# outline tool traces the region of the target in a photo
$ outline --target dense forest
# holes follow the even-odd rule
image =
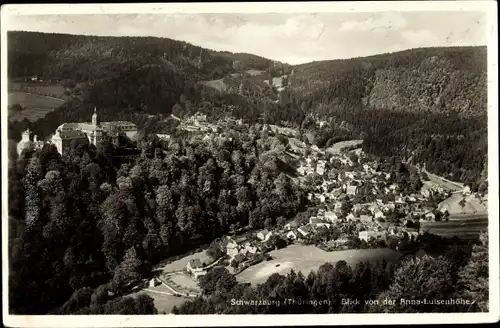
[[[362,262],[351,268],[344,260],[334,264],[326,263],[319,268],[317,272],[311,272],[305,277],[303,273],[292,271],[286,275],[272,274],[265,283],[254,286],[238,283],[232,275],[224,268],[214,269],[201,279],[200,284],[202,291],[201,296],[174,309],[175,314],[288,314],[353,313],[415,313],[430,312],[439,313],[488,311],[487,276],[488,261],[487,248],[487,236],[483,235],[481,244],[474,245],[470,258],[464,245],[436,240],[425,248],[436,251],[437,246],[442,255],[425,255],[421,257],[408,257],[396,265],[384,261]],[[455,304],[443,303],[450,300],[475,300],[474,304]],[[410,301],[427,299],[429,303],[415,304]],[[257,300],[265,300],[265,304],[256,304]],[[444,301],[442,304],[432,304],[436,300]],[[348,298],[353,302],[347,303]]]
[[[14,78],[35,75],[48,79],[72,79],[78,82],[91,81],[110,78],[117,75],[121,72],[139,68],[143,66],[156,65],[177,69],[189,76],[197,76],[200,80],[224,77],[228,72],[234,72],[235,61],[244,69],[259,68],[265,69],[271,65],[272,61],[261,57],[249,54],[235,54],[210,50],[195,46],[186,42],[163,38],[147,37],[103,37],[61,34],[52,34],[32,32],[8,31],[8,76]]]
[[[149,298],[115,300],[109,299],[108,293],[117,296],[126,291],[128,286],[146,276],[154,263],[167,257],[188,252],[225,234],[246,227],[255,229],[275,224],[278,217],[291,217],[305,208],[307,200],[304,194],[286,174],[280,172],[276,151],[280,144],[280,140],[256,132],[235,133],[225,136],[216,136],[203,140],[195,136],[181,136],[167,144],[155,138],[146,138],[139,140],[141,155],[124,161],[109,139],[96,148],[92,146],[78,146],[65,156],[60,156],[54,146],[46,145],[37,151],[25,150],[17,160],[12,160],[9,170],[9,239],[10,259],[9,300],[12,313],[41,314],[49,312],[66,313],[81,311],[88,313],[107,313],[122,306],[125,312],[139,308],[147,312],[151,310]]]

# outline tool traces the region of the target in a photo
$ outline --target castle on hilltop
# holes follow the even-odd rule
[[[92,116],[92,121],[85,123],[64,123],[57,128],[55,133],[50,140],[51,143],[55,145],[58,151],[61,155],[67,153],[71,148],[71,143],[82,144],[89,144],[97,145],[102,140],[105,135],[108,135],[115,139],[117,139],[119,135],[125,135],[133,141],[137,135],[137,126],[133,123],[129,121],[122,121],[100,122],[98,116],[96,107],[94,109],[94,113]]]

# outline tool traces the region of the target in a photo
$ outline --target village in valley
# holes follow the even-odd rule
[[[298,134],[292,129],[263,124],[261,129],[271,135],[279,135],[288,139],[288,146],[280,155],[292,162],[296,172],[289,177],[308,192],[309,208],[290,220],[278,220],[277,224],[259,230],[247,229],[218,239],[196,253],[157,266],[156,274],[143,290],[153,296],[158,308],[162,307],[162,299],[171,297],[188,298],[200,295],[199,280],[213,268],[224,267],[240,281],[250,283],[258,282],[276,272],[284,273],[291,269],[300,269],[306,273],[316,268],[316,260],[306,258],[318,256],[317,262],[322,263],[331,255],[349,251],[342,256],[353,257],[357,250],[391,250],[390,255],[412,253],[421,256],[423,251],[418,252],[421,239],[429,232],[451,229],[457,236],[456,225],[463,227],[462,216],[487,218],[487,194],[472,193],[469,187],[433,175],[417,165],[411,165],[409,160],[391,167],[386,166],[391,164],[365,154],[361,148],[362,140],[343,141],[324,149],[298,139]],[[223,134],[229,130],[249,127],[243,121],[227,118],[210,124],[205,114],[198,113],[179,123],[178,129],[201,133],[206,139],[211,134]],[[168,311],[177,301],[170,300],[164,308]],[[170,141],[170,135],[157,135],[161,140]]]
[[[472,193],[470,187],[433,175],[420,166],[411,164],[411,159],[397,163],[367,155],[362,149],[363,140],[345,140],[321,150],[294,129],[275,125],[261,124],[252,128],[285,141],[286,146],[275,152],[294,171],[285,173],[307,193],[309,208],[288,221],[284,217],[260,231],[249,227],[220,238],[193,254],[168,260],[158,265],[151,278],[132,288],[132,293],[145,292],[155,299],[155,305],[159,310],[167,312],[187,299],[200,296],[199,280],[214,268],[224,267],[240,281],[247,283],[257,283],[275,273],[285,273],[292,269],[306,273],[318,268],[321,263],[360,258],[359,250],[373,250],[375,253],[362,253],[370,260],[380,257],[398,257],[405,253],[422,254],[419,246],[423,237],[428,233],[466,238],[477,233],[469,231],[465,219],[476,218],[487,225],[487,194]],[[113,135],[137,141],[137,128],[130,122],[100,122],[95,108],[91,123],[66,123],[60,126],[48,143],[54,143],[61,154],[65,153],[73,140],[96,144],[98,139],[111,131],[109,126],[117,126]],[[172,115],[168,119],[178,121],[176,130],[197,135],[204,141],[216,136],[230,139],[231,131],[247,131],[251,125],[230,115],[220,119],[209,119],[205,113],[198,112],[182,119]],[[26,147],[41,148],[44,143],[26,131],[17,147],[20,154]],[[168,134],[155,134],[161,142],[170,142],[173,138]],[[329,126],[327,121],[317,121],[317,129]]]

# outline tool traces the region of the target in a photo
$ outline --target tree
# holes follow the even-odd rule
[[[465,207],[466,203],[466,202],[465,198],[462,198],[459,203],[459,204],[463,209]]]
[[[489,267],[488,244],[488,234],[483,232],[480,236],[480,245],[473,245],[473,251],[470,259],[466,266],[461,269],[459,273],[458,290],[458,295],[470,300],[474,300],[475,304],[472,306],[465,306],[464,311],[469,311],[474,310],[482,312],[487,312],[489,303]]]
[[[287,242],[278,235],[273,233],[267,242],[267,246],[272,249],[279,249],[283,248],[287,246]]]
[[[224,252],[221,250],[220,245],[218,240],[214,240],[209,246],[206,252],[212,259],[216,260],[218,259],[224,255]]]
[[[206,295],[210,295],[217,292],[226,292],[231,290],[237,283],[236,279],[226,268],[222,267],[215,267],[205,275],[200,278],[199,284],[203,294]]]
[[[10,109],[15,112],[19,112],[23,110],[24,109],[21,105],[16,103],[17,104],[14,104],[10,106],[9,105],[9,109]]]
[[[118,290],[124,287],[139,281],[141,277],[143,263],[137,256],[135,248],[130,248],[127,252],[122,262],[115,271],[112,282],[112,286],[114,290]]]
[[[421,258],[409,259],[402,263],[395,273],[394,280],[387,291],[381,294],[379,298],[379,304],[372,307],[369,309],[375,312],[417,313],[424,312],[447,312],[452,311],[452,307],[448,305],[424,304],[412,301],[413,300],[443,300],[449,298],[454,291],[451,273],[451,265],[446,258],[442,257],[435,258],[425,255]],[[383,301],[387,299],[396,300],[396,304],[388,304]],[[405,300],[408,302],[403,302],[399,300]]]
[[[286,224],[286,220],[285,217],[281,216],[277,218],[276,225],[279,229],[283,229]]]

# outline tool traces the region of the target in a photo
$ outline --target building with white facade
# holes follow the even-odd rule
[[[65,154],[70,148],[72,143],[83,144],[89,143],[96,145],[102,140],[105,135],[109,135],[114,138],[116,138],[120,135],[125,135],[133,141],[137,135],[137,127],[134,123],[127,121],[120,121],[100,122],[96,108],[94,108],[94,113],[92,116],[92,121],[84,123],[65,123],[59,126],[51,139],[51,141],[56,147],[60,154]]]

